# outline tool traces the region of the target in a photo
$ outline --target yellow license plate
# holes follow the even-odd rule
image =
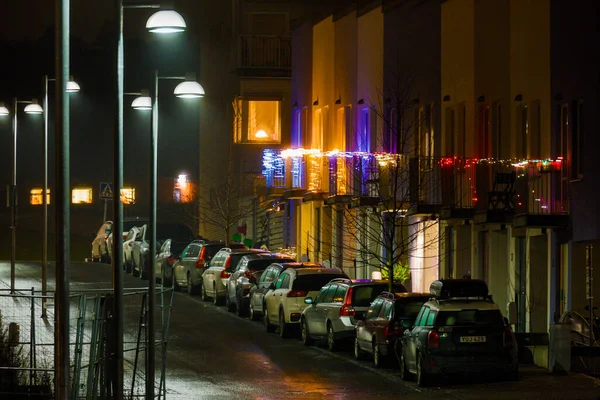
[[[460,342],[463,343],[482,343],[486,342],[486,336],[461,336],[460,338]]]

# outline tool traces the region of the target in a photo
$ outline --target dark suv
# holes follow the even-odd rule
[[[371,354],[376,367],[382,366],[389,357],[394,354],[396,343],[402,336],[405,330],[413,325],[414,321],[422,306],[429,299],[429,295],[425,293],[395,293],[383,292],[372,302],[365,316],[356,325],[354,352],[355,358],[360,359],[365,354]]]
[[[329,350],[333,351],[337,349],[340,340],[353,338],[357,320],[361,319],[371,303],[379,294],[388,289],[390,283],[386,280],[378,280],[364,279],[354,280],[341,278],[335,279],[324,285],[314,298],[306,298],[304,303],[308,304],[301,317],[302,340],[307,346],[315,339],[326,339]],[[400,282],[394,285],[394,292],[405,293],[406,289]]]

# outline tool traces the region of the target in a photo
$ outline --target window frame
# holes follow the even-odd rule
[[[234,115],[233,120],[234,140],[234,144],[243,145],[266,145],[264,144],[278,145],[282,143],[282,114],[283,98],[276,96],[248,95],[236,96],[234,99]],[[277,114],[274,122],[277,127],[276,132],[277,139],[261,140],[251,139],[250,126],[250,102],[277,102]],[[243,103],[247,103],[246,107]]]

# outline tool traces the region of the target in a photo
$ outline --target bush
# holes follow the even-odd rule
[[[394,282],[402,283],[410,278],[410,267],[406,264],[401,264],[399,263],[394,266],[393,271],[394,271],[393,278]],[[382,279],[389,279],[390,268],[384,266],[381,270]]]
[[[0,314],[0,391],[11,391],[19,385],[22,371],[12,369],[22,367],[25,361],[23,355],[23,351],[22,347],[19,343],[18,332],[18,325],[14,324],[8,328],[4,326],[1,311]]]

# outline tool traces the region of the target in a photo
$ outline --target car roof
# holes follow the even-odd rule
[[[279,265],[285,269],[290,268],[325,268],[324,266],[318,263],[310,262],[297,262],[293,261],[295,262],[281,262],[273,263]]]
[[[266,251],[260,249],[244,248],[229,248],[228,252],[237,254],[241,253],[254,254],[258,254]]]
[[[332,282],[345,284],[353,286],[360,286],[381,285],[388,285],[388,280],[370,279],[361,279],[339,278],[335,278]],[[404,286],[401,282],[394,282],[394,285]]]
[[[498,305],[490,301],[476,300],[462,300],[449,300],[443,301],[435,300],[431,300],[425,303],[425,305],[429,305],[431,308],[436,309],[440,311],[458,311],[466,309],[489,310],[499,310]]]
[[[249,261],[260,260],[272,258],[275,263],[278,259],[285,260],[293,260],[293,257],[283,254],[279,253],[264,252],[260,253],[256,253],[248,254],[242,257]]]
[[[311,267],[306,267],[308,268],[303,268],[296,270],[296,274],[300,276],[303,275],[327,274],[335,274],[339,275],[344,273],[339,268]]]

